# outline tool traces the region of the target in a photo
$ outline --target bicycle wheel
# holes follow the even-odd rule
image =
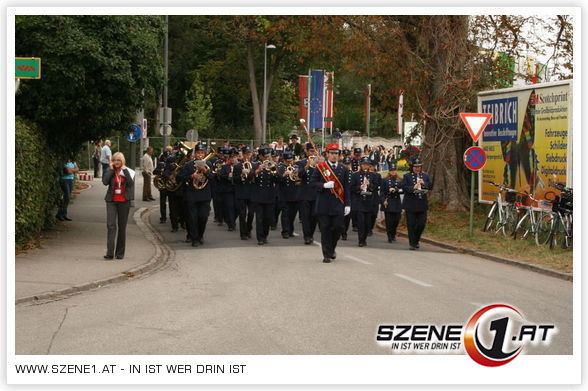
[[[551,231],[551,227],[553,219],[552,213],[547,213],[541,212],[537,220],[535,232],[535,240],[537,245],[543,245],[547,243],[549,239]]]
[[[528,235],[531,231],[531,220],[529,214],[533,211],[528,212],[519,217],[515,230],[514,235],[514,239],[525,239],[530,236]]]
[[[504,232],[505,237],[506,236],[513,236],[515,231],[517,222],[518,216],[515,205],[509,205],[506,209]]]
[[[497,218],[498,212],[498,203],[495,201],[492,205],[488,214],[487,217],[483,230],[485,232],[489,231],[492,226]]]
[[[573,246],[573,230],[572,219],[570,215],[566,215],[565,217],[564,226],[564,239],[562,242],[562,247],[566,249],[574,247]]]
[[[563,226],[560,222],[560,217],[556,216],[554,220],[551,228],[551,232],[548,240],[551,251],[557,247],[558,243],[562,243],[565,234],[563,231]]]

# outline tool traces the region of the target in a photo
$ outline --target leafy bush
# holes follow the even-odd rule
[[[51,226],[54,222],[55,207],[61,194],[59,184],[57,157],[48,149],[46,140],[34,125],[26,122],[21,118],[17,116],[16,122],[15,163],[15,230],[17,244],[27,241],[44,228]]]

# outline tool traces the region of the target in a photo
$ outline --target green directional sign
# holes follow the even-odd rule
[[[15,78],[20,79],[41,79],[41,58],[27,57],[15,57]]]

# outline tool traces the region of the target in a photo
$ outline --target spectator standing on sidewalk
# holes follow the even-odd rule
[[[122,153],[118,152],[112,156],[112,160],[109,166],[104,173],[102,179],[104,185],[108,186],[105,198],[107,209],[107,252],[104,258],[108,260],[117,259],[123,259],[125,253],[126,233],[126,229],[131,202],[134,198],[134,184],[135,172],[126,166],[125,158]],[[116,238],[116,248],[115,245],[115,236]]]
[[[100,140],[96,140],[94,143],[93,161],[94,171],[94,178],[99,178],[100,176],[100,162],[102,149]]]
[[[109,140],[105,140],[104,145],[102,148],[100,157],[100,161],[102,165],[102,175],[103,177],[105,173],[109,167],[111,162],[112,156],[112,152],[110,148],[111,146],[111,141]]]
[[[61,221],[72,221],[68,216],[68,212],[67,210],[71,196],[73,188],[74,178],[75,174],[79,171],[78,165],[69,158],[67,162],[63,165],[62,170],[60,177],[60,186],[63,192],[63,198],[57,213],[56,218]]]
[[[151,157],[153,152],[153,148],[148,146],[141,160],[141,165],[142,173],[144,181],[143,190],[143,201],[152,201],[156,199],[152,197],[151,189],[152,177],[154,168],[153,161]]]

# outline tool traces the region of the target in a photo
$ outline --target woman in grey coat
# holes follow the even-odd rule
[[[125,251],[126,233],[126,229],[131,202],[134,198],[134,182],[135,172],[125,166],[125,159],[123,153],[117,152],[112,156],[112,160],[107,170],[103,174],[103,184],[109,187],[105,197],[107,209],[107,252],[104,257],[106,260],[123,259]],[[116,248],[115,245],[115,236],[116,238]]]

